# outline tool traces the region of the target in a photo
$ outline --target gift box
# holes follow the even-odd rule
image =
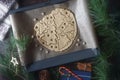
[[[77,65],[76,66],[78,70],[86,71],[91,72],[92,71],[92,67],[91,63],[85,63],[77,62]]]
[[[72,72],[81,78],[81,80],[91,80],[91,72],[79,71],[80,70],[75,70]],[[72,75],[71,75],[68,73],[64,74],[66,75],[62,75],[60,80],[79,80],[77,78]]]
[[[88,14],[87,1],[85,0],[45,0],[45,2],[41,3],[41,2],[37,4],[32,4],[35,2],[26,3],[24,4],[25,1],[21,0],[18,0],[23,2],[24,3],[20,3],[18,2],[19,7],[17,9],[13,10],[10,11],[11,15],[10,14],[10,18],[12,25],[13,32],[15,39],[20,40],[21,40],[21,36],[25,36],[29,37],[31,42],[29,43],[28,41],[28,45],[24,51],[21,49],[19,44],[17,44],[18,51],[21,63],[24,66],[26,66],[27,70],[30,72],[36,71],[44,69],[61,65],[77,61],[82,60],[88,59],[97,56],[98,52],[98,50],[97,41],[95,36],[94,29],[90,20],[90,18]],[[54,37],[52,37],[57,39],[52,40],[54,39],[45,40],[49,38],[52,38],[47,35],[46,39],[45,37],[43,41],[47,41],[47,43],[46,42],[41,42],[41,44],[37,38],[36,33],[34,29],[36,24],[46,16],[51,14],[54,11],[61,10],[59,9],[69,11],[74,16],[75,22],[71,22],[70,24],[72,24],[76,23],[74,33],[69,33],[68,36],[76,34],[76,36],[71,37],[73,38],[71,42],[69,42],[70,38],[69,40],[66,34],[64,35],[67,37],[61,36],[65,38]],[[65,29],[61,26],[60,25],[61,29],[56,29],[55,27],[55,30],[58,30],[57,33],[53,34],[56,36],[59,32],[66,32],[61,30],[72,30],[70,26],[69,28],[71,29]],[[54,46],[50,46],[51,45],[51,41],[57,42],[61,42],[59,44],[57,43],[53,45],[59,45],[57,46],[59,47]],[[58,23],[56,24],[58,25],[62,23],[63,25],[63,21],[61,20],[57,20]],[[61,49],[63,45],[63,41],[66,44],[63,50]],[[59,51],[53,50],[53,48],[58,48],[61,47]],[[46,44],[50,42],[49,47],[46,47]],[[49,30],[48,30],[50,34],[52,33],[49,28]],[[65,24],[70,22],[68,20],[64,25],[67,25]],[[54,18],[57,19],[59,19],[59,17]],[[61,19],[62,19],[65,17],[63,16]],[[40,41],[42,41],[42,40],[40,37]],[[55,19],[52,23],[54,23]],[[45,34],[42,35],[46,35],[46,32]],[[70,20],[72,19],[67,19]],[[66,46],[67,44],[67,48]]]
[[[81,70],[73,70],[63,66],[59,68],[59,72],[61,75],[61,76],[60,80],[91,80],[91,71]],[[86,67],[86,69],[87,69],[87,68]]]

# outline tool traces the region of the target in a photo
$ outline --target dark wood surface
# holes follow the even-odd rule
[[[10,80],[8,78],[0,74],[0,80]]]

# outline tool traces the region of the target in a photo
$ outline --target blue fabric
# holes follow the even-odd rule
[[[91,80],[91,72],[78,71],[72,71],[84,80]],[[63,75],[63,77],[62,75],[60,80],[77,80],[74,76],[70,75],[72,76],[67,76]],[[66,75],[69,73],[65,72]]]

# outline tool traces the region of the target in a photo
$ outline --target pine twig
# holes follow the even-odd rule
[[[24,80],[25,80],[25,78],[18,74],[16,74],[17,73],[13,70],[4,65],[0,64],[0,67],[7,69],[10,71],[13,71],[11,72],[16,73],[14,74],[19,77]]]

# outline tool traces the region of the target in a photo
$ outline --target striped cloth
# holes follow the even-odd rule
[[[9,8],[11,5],[13,1],[14,0],[0,0],[0,41],[4,41],[3,40],[5,37],[10,27],[11,26],[9,17],[8,17],[3,20],[3,18],[9,9]]]

